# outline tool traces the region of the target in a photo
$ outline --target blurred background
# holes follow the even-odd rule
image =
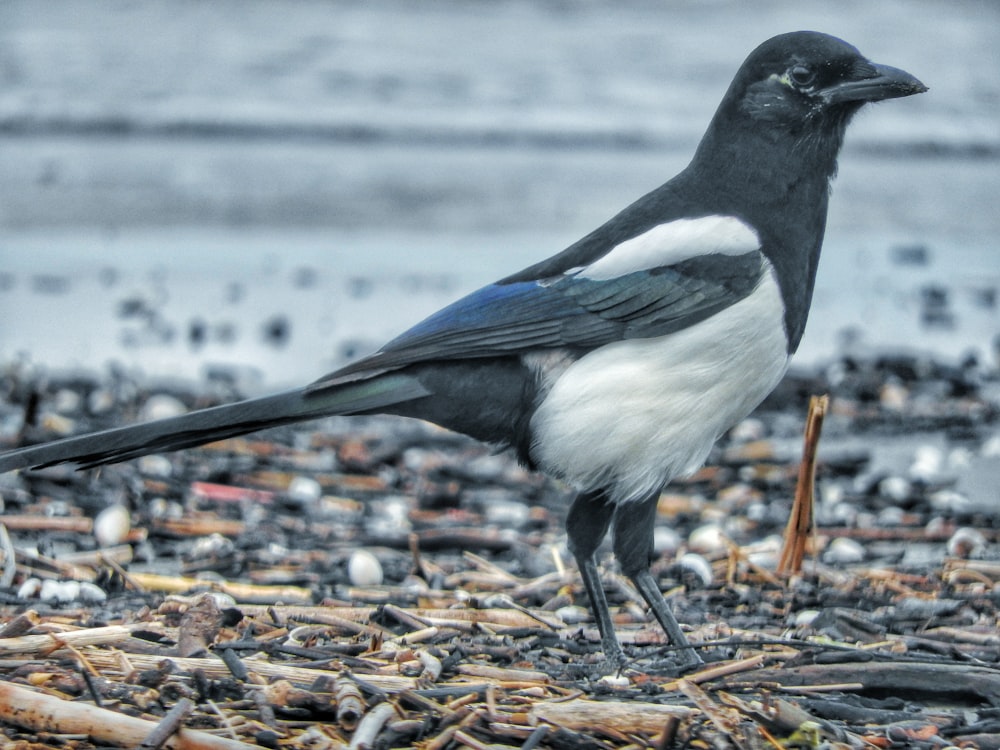
[[[739,64],[757,44],[776,33],[808,27],[842,36],[876,61],[904,68],[931,86],[928,94],[869,108],[851,127],[834,192],[815,302],[799,362],[815,363],[848,347],[915,347],[954,359],[972,352],[994,363],[1000,328],[1000,4],[990,0],[841,2],[686,2],[391,0],[384,2],[119,0],[3,1],[0,5],[0,363],[101,372],[112,364],[140,374],[186,378],[234,372],[248,391],[309,381],[376,346],[463,293],[558,251],[685,166]]]

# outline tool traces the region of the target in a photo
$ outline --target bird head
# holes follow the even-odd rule
[[[763,43],[749,55],[733,82],[724,102],[735,107],[736,112],[758,123],[768,123],[794,130],[811,126],[843,128],[852,115],[866,103],[926,92],[927,87],[906,71],[872,62],[851,45],[833,36],[816,32],[803,31],[779,35]]]
[[[741,65],[718,109],[693,162],[701,166],[701,174],[738,184],[757,179],[768,173],[768,164],[783,164],[783,174],[793,181],[803,172],[823,179],[832,177],[846,128],[853,115],[866,103],[926,92],[927,87],[906,71],[871,62],[853,46],[833,36],[813,31],[799,31],[773,37],[756,48]]]

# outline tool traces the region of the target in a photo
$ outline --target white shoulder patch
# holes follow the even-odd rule
[[[713,215],[694,219],[680,219],[653,227],[647,231],[614,247],[611,251],[580,271],[579,277],[595,280],[608,280],[634,272],[672,265],[685,260],[708,254],[740,255],[760,249],[760,240],[755,230],[740,219],[730,216]]]

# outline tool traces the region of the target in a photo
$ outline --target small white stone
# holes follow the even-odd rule
[[[901,525],[904,519],[905,515],[904,511],[900,508],[896,506],[889,506],[881,510],[877,516],[879,526],[897,526]]]
[[[233,553],[235,549],[235,543],[230,539],[218,533],[213,533],[207,536],[198,538],[191,547],[190,554],[190,558],[196,559],[225,557]]]
[[[80,591],[80,584],[76,581],[57,581],[49,579],[43,582],[39,596],[42,601],[60,603],[69,603],[79,599]]]
[[[17,596],[20,599],[31,599],[39,596],[42,586],[42,582],[39,578],[31,577],[24,581],[18,589]]]
[[[292,479],[289,485],[287,492],[288,497],[294,500],[304,503],[314,503],[322,497],[322,487],[316,480],[305,476],[297,476]]]
[[[653,546],[654,554],[658,556],[671,555],[675,553],[681,545],[681,538],[678,532],[673,528],[661,526],[654,527],[653,542]]]
[[[880,392],[880,403],[884,408],[895,411],[901,411],[906,407],[909,400],[909,390],[904,386],[897,383],[887,383],[882,388]]]
[[[199,597],[210,598],[220,610],[230,608],[236,607],[236,600],[232,595],[218,591],[209,591],[200,595]]]
[[[947,461],[949,469],[956,471],[968,469],[971,465],[975,454],[968,448],[960,446],[954,448],[949,452]]]
[[[979,454],[986,458],[996,457],[1000,457],[1000,435],[994,435],[985,441],[982,446]]]
[[[688,541],[689,548],[693,551],[707,554],[721,552],[727,550],[727,539],[721,527],[717,524],[706,524],[693,530],[689,536]]]
[[[711,585],[713,578],[713,573],[711,565],[706,558],[701,555],[689,552],[681,556],[677,563],[681,570],[684,578],[693,578],[699,588],[705,588]]]
[[[930,445],[922,445],[915,450],[914,460],[909,469],[910,475],[915,479],[926,481],[932,481],[940,475],[944,460],[943,451],[938,447]]]
[[[956,513],[962,513],[970,511],[973,505],[969,498],[957,491],[944,489],[933,493],[928,497],[932,508],[939,512]]]
[[[107,547],[119,544],[127,538],[131,527],[131,520],[129,511],[124,505],[116,504],[103,509],[93,521],[93,534],[100,547]]]
[[[80,601],[90,604],[99,604],[107,601],[107,593],[97,585],[90,582],[85,581],[79,583],[79,597]]]
[[[812,624],[820,614],[820,610],[810,609],[800,611],[796,614],[793,620],[794,626],[799,627],[811,626]]]
[[[175,397],[165,394],[156,394],[149,397],[144,404],[140,413],[141,419],[145,421],[161,419],[178,416],[187,413],[188,409],[184,403]]]
[[[567,625],[574,625],[589,621],[591,617],[590,613],[586,608],[575,605],[569,605],[557,609],[555,613],[558,618]]]
[[[837,504],[843,502],[845,495],[845,490],[841,484],[833,482],[819,482],[819,493],[822,504],[832,506]]]
[[[878,488],[881,496],[889,498],[898,502],[904,501],[910,497],[912,490],[912,486],[910,482],[903,477],[897,476],[889,476],[879,482]]]
[[[513,529],[521,528],[530,521],[530,508],[522,502],[510,500],[496,499],[487,503],[485,507],[485,517],[488,523],[502,528]]]
[[[950,556],[968,559],[973,559],[981,557],[985,551],[987,543],[985,536],[976,529],[969,527],[961,527],[955,531],[947,543],[947,551]]]
[[[113,392],[105,388],[98,388],[91,392],[88,398],[87,403],[89,413],[93,415],[103,415],[110,411],[115,405],[115,400]]]
[[[863,545],[856,541],[845,537],[838,537],[833,540],[828,547],[824,556],[830,563],[848,564],[862,562],[865,558],[865,551]]]
[[[64,415],[73,415],[79,412],[81,404],[81,396],[75,391],[67,388],[63,388],[58,391],[54,399],[54,408],[57,413]]]
[[[140,457],[137,463],[140,473],[146,476],[157,478],[169,478],[173,473],[173,465],[169,458],[161,454],[153,454]]]
[[[625,676],[609,675],[605,675],[598,681],[611,688],[628,688],[631,684],[629,678]]]
[[[761,420],[754,418],[748,418],[743,420],[731,429],[729,436],[731,440],[738,442],[746,442],[759,440],[765,437],[767,432],[765,425]]]
[[[44,429],[61,437],[67,436],[73,433],[77,430],[76,421],[65,416],[53,413],[46,413],[42,416],[41,423]]]
[[[352,585],[360,587],[377,586],[382,584],[384,577],[382,566],[377,557],[367,550],[357,550],[352,553],[348,563],[348,576]]]

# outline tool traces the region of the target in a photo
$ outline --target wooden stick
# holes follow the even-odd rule
[[[308,602],[312,600],[312,592],[308,589],[290,586],[272,586],[247,584],[236,582],[211,582],[195,578],[138,572],[131,572],[128,578],[141,588],[150,591],[164,591],[170,593],[183,593],[193,589],[208,588],[229,594],[239,601]]]
[[[195,703],[188,698],[183,698],[175,704],[155,727],[139,746],[140,750],[158,750],[163,747],[170,738],[180,730],[182,724],[195,707]]]
[[[814,508],[816,457],[823,421],[829,406],[829,396],[811,396],[805,431],[803,454],[800,464],[794,500],[777,569],[778,574],[783,576],[800,573],[807,543],[814,531]]]
[[[158,727],[155,723],[84,703],[67,701],[6,682],[0,682],[0,720],[37,732],[86,735],[99,742],[125,747],[139,747]],[[254,746],[241,742],[215,736],[199,731],[180,728],[163,746],[175,750],[248,750]]]
[[[669,717],[687,718],[694,710],[687,707],[636,701],[619,702],[575,699],[570,701],[560,700],[541,701],[532,705],[528,713],[529,723],[534,726],[545,723],[577,730],[586,730],[595,727],[612,728],[629,733],[647,733],[652,735],[661,731]]]
[[[124,626],[109,626],[57,633],[30,635],[0,639],[0,655],[31,654],[49,653],[65,646],[73,648],[90,645],[98,645],[119,642],[131,636],[132,630],[142,627],[149,628],[148,622],[140,625]]]
[[[87,534],[92,532],[93,524],[92,519],[84,517],[47,516],[35,514],[13,514],[3,516],[3,523],[10,530],[48,531],[73,532]]]
[[[157,669],[166,657],[180,672],[192,673],[196,670],[202,670],[208,677],[216,679],[230,676],[229,669],[220,658],[177,657],[154,654],[128,653],[128,659],[136,670]],[[317,678],[326,677],[334,680],[342,676],[344,672],[334,669],[329,670],[299,667],[282,662],[253,661],[245,662],[252,673],[267,678],[283,678],[300,685],[312,685]],[[358,677],[384,691],[390,693],[414,689],[418,686],[415,678],[393,675],[365,674]],[[120,667],[116,652],[105,650],[95,650],[87,654],[90,664],[103,671],[118,671]]]

